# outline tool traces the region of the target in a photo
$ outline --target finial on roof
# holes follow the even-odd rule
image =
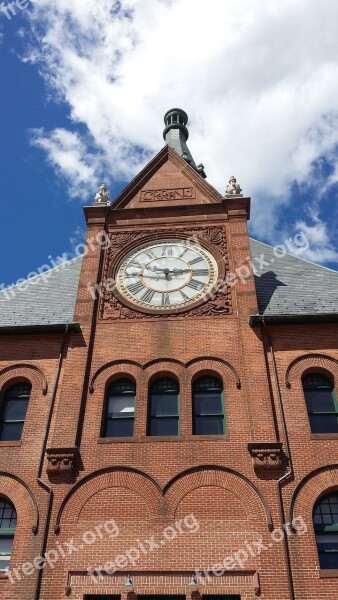
[[[164,130],[163,136],[165,140],[168,132],[172,129],[180,129],[182,132],[186,141],[187,141],[189,137],[189,133],[186,125],[188,121],[188,115],[182,109],[174,108],[167,111],[164,116],[164,121],[166,126]]]
[[[195,162],[186,143],[189,137],[189,133],[187,128],[188,116],[182,109],[174,108],[167,111],[164,116],[165,128],[163,132],[163,136],[167,144],[173,148],[192,168],[204,178],[206,178],[203,165],[196,166]]]
[[[110,199],[109,194],[107,188],[105,184],[102,184],[99,189],[95,196],[93,201],[93,205],[97,206],[98,205],[110,205]]]
[[[242,189],[238,183],[236,183],[237,179],[233,176],[229,177],[229,182],[225,192],[225,197],[236,196],[243,196],[243,194],[241,194],[242,190]]]

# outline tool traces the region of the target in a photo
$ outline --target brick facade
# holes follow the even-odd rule
[[[112,244],[107,249],[94,244],[83,260],[74,319],[81,323],[81,333],[2,337],[0,348],[0,394],[14,381],[31,381],[32,391],[21,442],[0,442],[0,495],[14,503],[19,517],[10,566],[10,579],[4,573],[0,580],[0,597],[5,600],[40,600],[118,595],[124,600],[143,595],[174,594],[198,599],[202,594],[219,594],[246,600],[259,596],[267,600],[333,600],[338,597],[337,573],[320,572],[311,514],[316,500],[327,491],[338,488],[338,453],[336,436],[311,435],[301,382],[302,373],[315,369],[338,378],[338,324],[249,326],[248,317],[258,311],[253,273],[229,289],[228,296],[211,300],[205,312],[196,309],[164,317],[136,311],[106,295],[95,300],[88,290],[88,284],[95,285],[114,272],[114,263],[128,249],[150,239],[195,236],[225,262],[227,272],[234,272],[251,257],[247,228],[249,198],[224,199],[167,146],[126,190],[112,207],[86,207],[89,241],[105,230]],[[216,374],[223,382],[227,434],[211,436],[192,435],[192,384],[199,374]],[[180,434],[175,437],[147,437],[148,386],[159,374],[175,377],[180,386]],[[104,438],[100,435],[107,385],[121,375],[136,381],[136,408],[133,438]],[[37,597],[38,570],[23,576],[22,566],[40,555],[46,531],[46,548],[55,563],[44,568]],[[287,450],[279,401],[279,394],[285,416],[293,473],[282,485],[282,514],[278,499],[278,480],[287,473]],[[308,527],[304,536],[288,530],[287,544],[281,539],[280,526],[301,516]],[[195,591],[188,585],[196,570],[208,572]],[[162,191],[186,189],[184,201]],[[294,597],[290,591],[287,565],[289,551]],[[134,582],[134,591],[124,589],[128,572]],[[103,566],[115,561],[116,571],[109,575]],[[95,581],[88,571],[101,568],[101,576]],[[46,440],[45,435],[51,402],[53,410]],[[225,558],[227,567],[222,575],[217,575]],[[45,449],[43,466],[39,473],[40,454]],[[13,569],[19,568],[20,582]]]

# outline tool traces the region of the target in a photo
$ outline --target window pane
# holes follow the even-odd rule
[[[14,507],[11,503],[1,499],[0,510],[0,529],[11,528],[15,529],[17,517],[16,512]]]
[[[26,415],[28,404],[28,400],[24,399],[11,399],[5,402],[2,418],[4,421],[9,420],[24,420]]]
[[[132,437],[133,435],[134,419],[109,419],[107,422],[105,437]]]
[[[169,392],[178,394],[179,390],[179,388],[178,384],[175,380],[168,378],[162,378],[157,380],[152,384],[151,388],[151,392],[154,393],[164,393],[162,392],[171,393]]]
[[[149,435],[154,436],[169,436],[178,435],[179,432],[178,429],[179,424],[177,416],[176,418],[150,418],[150,424]]]
[[[21,383],[11,387],[7,390],[5,395],[6,399],[8,399],[29,398],[31,390],[31,385],[27,383]]]
[[[338,415],[309,415],[311,429],[312,433],[338,433]]]
[[[198,435],[207,435],[224,434],[224,420],[222,416],[214,417],[195,417],[195,429],[194,433]]]
[[[193,392],[208,391],[217,391],[221,392],[223,391],[223,387],[221,381],[215,377],[207,376],[206,377],[202,377],[196,380],[193,386]]]
[[[124,396],[120,397],[114,396],[109,398],[108,407],[108,417],[116,417],[126,415],[134,416],[135,399],[134,396]]]
[[[314,390],[305,390],[305,396],[308,409],[309,412],[335,412],[335,405],[333,397],[333,391],[326,389],[318,389]]]
[[[338,569],[338,553],[327,553],[321,554],[320,552],[319,556],[320,568],[323,569]]]
[[[220,414],[223,412],[222,403],[221,392],[195,392],[194,397],[194,410],[196,415]]]
[[[109,387],[108,391],[108,395],[116,395],[118,396],[125,393],[129,393],[132,395],[136,393],[136,387],[134,381],[127,379],[119,379],[112,383]]]
[[[150,403],[151,407],[151,416],[153,417],[174,416],[178,415],[178,397],[176,393],[169,393],[161,394],[151,393]]]
[[[337,550],[338,553],[338,534],[316,534],[316,539],[318,546],[321,550],[330,549]]]
[[[0,539],[0,570],[7,570],[9,566],[10,558],[12,550],[13,540],[13,536],[1,536]]]
[[[23,423],[4,423],[2,427],[0,439],[3,441],[13,441],[20,440],[22,435]]]
[[[0,536],[0,554],[10,555],[11,554],[14,537],[12,536]]]

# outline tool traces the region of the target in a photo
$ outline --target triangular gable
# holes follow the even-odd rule
[[[111,209],[133,208],[173,207],[178,205],[219,204],[223,197],[209,184],[184,160],[169,146],[165,146],[131,182],[122,192],[112,204]]]

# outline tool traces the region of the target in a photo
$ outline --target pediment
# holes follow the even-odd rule
[[[183,205],[214,204],[221,204],[222,196],[209,184],[185,161],[170,146],[165,146],[157,156],[142,170],[113,203],[111,210],[124,208],[129,209],[142,208],[173,207]]]

